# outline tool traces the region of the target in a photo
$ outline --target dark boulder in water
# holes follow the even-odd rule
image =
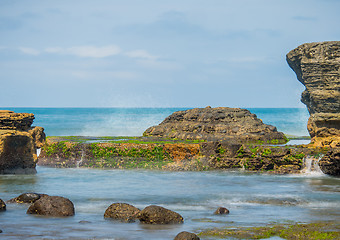
[[[179,235],[178,233],[174,239],[175,240],[200,240],[200,238],[195,234],[190,232],[182,231],[184,232],[180,232]]]
[[[6,209],[6,205],[5,203],[1,198],[0,200],[0,212],[3,211],[7,210]]]
[[[9,200],[8,203],[34,203],[36,201],[42,197],[40,196],[46,196],[45,194],[31,193],[24,193],[19,196],[15,198]]]
[[[27,210],[27,214],[35,214],[48,216],[55,217],[60,217],[73,216],[75,213],[74,206],[72,202],[68,199],[63,197],[57,196],[43,196],[38,200],[33,203]]]
[[[104,214],[104,218],[108,218],[118,220],[125,222],[135,222],[136,218],[137,220],[137,216],[140,212],[140,209],[137,208],[129,204],[125,203],[113,203],[107,208]]]
[[[137,216],[141,223],[152,224],[176,224],[183,223],[183,217],[179,214],[175,212],[165,208],[159,206],[151,205],[142,210]]]
[[[216,215],[218,215],[229,214],[229,210],[228,209],[223,207],[219,207],[214,213]]]

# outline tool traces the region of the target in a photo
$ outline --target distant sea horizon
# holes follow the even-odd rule
[[[195,108],[193,107],[102,107],[0,107],[0,109],[11,110],[17,112],[26,112],[35,114],[34,126],[40,126],[45,128],[45,133],[49,136],[141,136],[147,128],[159,124],[168,116],[175,112]],[[306,108],[296,108],[278,107],[276,108],[245,108],[253,113],[265,123],[275,126],[280,131],[287,135],[300,136],[308,136],[307,125],[309,114]]]

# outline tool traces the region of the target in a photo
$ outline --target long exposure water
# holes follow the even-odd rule
[[[0,236],[9,239],[173,239],[175,235],[183,230],[197,232],[201,229],[225,226],[233,227],[244,226],[259,226],[271,223],[306,222],[329,220],[340,220],[340,179],[330,177],[320,174],[293,175],[281,176],[240,172],[221,171],[201,172],[171,172],[136,170],[130,170],[66,169],[57,169],[38,167],[36,175],[0,175],[0,183],[1,199],[8,200],[25,192],[35,192],[67,197],[74,203],[76,210],[76,216],[65,218],[48,218],[25,214],[29,205],[7,204],[7,211],[0,213],[0,227],[3,231]],[[122,223],[103,219],[103,215],[107,207],[114,202],[125,202],[140,208],[153,204],[162,206],[180,213],[184,218],[184,225],[151,226],[138,223]],[[230,211],[230,215],[218,216],[212,213],[220,206],[227,207]]]
[[[172,239],[181,231],[199,232],[200,230],[215,227],[241,227],[261,226],[273,223],[312,222],[317,221],[340,221],[340,179],[327,176],[319,172],[308,171],[302,175],[288,175],[284,176],[252,173],[241,171],[172,172],[140,170],[84,169],[80,168],[68,169],[57,169],[38,166],[36,175],[0,175],[0,198],[6,201],[25,192],[34,192],[67,197],[75,204],[76,216],[64,218],[50,218],[25,214],[29,205],[23,204],[7,204],[7,211],[0,212],[0,238],[9,239]],[[140,135],[147,127],[157,124],[174,111],[179,109],[37,109],[12,109],[18,112],[33,112],[36,116],[35,125],[43,126],[48,135],[85,135],[89,136],[112,135]],[[149,205],[156,204],[180,213],[184,218],[184,224],[159,226],[136,223],[123,223],[104,219],[103,215],[107,207],[114,202],[126,202],[141,209]],[[264,122],[277,126],[280,131],[301,136],[307,134],[305,127],[309,114],[303,109],[252,109]],[[212,213],[220,206],[230,209],[230,215],[217,216]]]

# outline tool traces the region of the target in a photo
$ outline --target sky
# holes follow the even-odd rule
[[[170,0],[29,0],[0,0],[0,107],[206,107],[305,107],[299,100],[304,88],[286,62],[285,56],[289,51],[306,42],[332,41],[340,39],[340,0]]]

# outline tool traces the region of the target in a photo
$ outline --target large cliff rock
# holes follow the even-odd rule
[[[0,110],[0,174],[30,173],[34,173],[36,172],[35,168],[37,160],[36,149],[42,147],[45,141],[44,129],[40,127],[30,127],[34,119],[34,115],[29,113],[16,113],[6,110]]]
[[[167,138],[187,139],[222,140],[230,140],[238,142],[255,142],[259,141],[281,143],[287,142],[283,133],[277,131],[276,127],[264,124],[261,119],[258,119],[256,115],[245,109],[221,107],[215,108],[207,107],[205,108],[197,108],[184,111],[178,111],[169,116],[161,123],[157,126],[150,127],[144,132],[143,136],[151,136]]]
[[[312,142],[316,146],[321,147],[325,146],[340,147],[340,41],[333,41],[331,42],[309,43],[303,44],[288,53],[286,57],[289,66],[293,69],[296,74],[298,79],[306,88],[302,94],[301,101],[307,106],[310,116],[308,123],[308,130],[312,138]]]

